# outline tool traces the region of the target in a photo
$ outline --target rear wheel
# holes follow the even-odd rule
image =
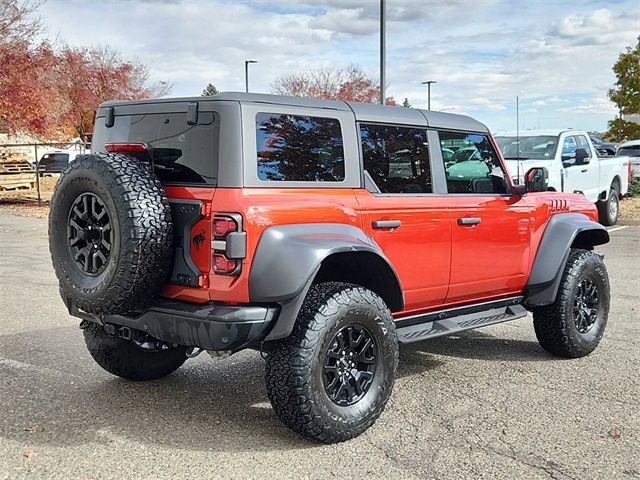
[[[619,194],[614,184],[612,185],[607,200],[598,202],[599,219],[601,224],[608,226],[616,225],[619,215]]]
[[[187,359],[186,352],[187,348],[182,346],[163,348],[143,348],[132,341],[107,334],[102,326],[94,323],[83,324],[83,329],[86,346],[93,359],[105,370],[112,374],[129,380],[140,381],[159,379],[178,369]]]
[[[343,441],[361,434],[371,426],[382,412],[392,391],[398,360],[398,346],[394,323],[389,310],[381,298],[367,289],[353,285],[333,282],[313,285],[305,300],[291,335],[285,339],[269,343],[266,370],[267,391],[276,415],[291,429],[308,438],[328,443]]]
[[[574,358],[586,356],[596,348],[604,333],[608,317],[610,296],[608,275],[602,258],[596,252],[578,249],[572,249],[565,267],[556,300],[552,305],[535,308],[533,312],[535,333],[541,346],[550,353],[561,357]]]

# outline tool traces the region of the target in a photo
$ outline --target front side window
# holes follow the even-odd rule
[[[427,133],[426,129],[366,124],[360,124],[360,130],[364,167],[382,193],[432,193],[432,183],[428,149]]]
[[[325,182],[342,182],[345,178],[345,170],[343,140],[339,120],[332,118],[317,117],[283,114],[259,113],[256,117],[257,167],[258,178],[264,181]]]
[[[576,137],[577,141],[577,144],[578,148],[582,148],[583,149],[587,152],[587,157],[585,158],[591,158],[591,150],[587,141],[586,137],[584,135],[580,135]]]
[[[576,140],[574,136],[569,136],[565,138],[563,145],[562,155],[565,156],[575,156],[575,152],[578,147],[577,144]]]
[[[505,173],[501,165],[497,154],[487,135],[482,134],[458,132],[439,132],[440,142],[445,169],[448,193],[454,193],[473,194],[506,193]]]

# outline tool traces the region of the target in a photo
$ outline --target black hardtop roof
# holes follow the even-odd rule
[[[266,104],[345,111],[352,111],[357,121],[411,125],[429,126],[438,128],[479,132],[488,132],[488,128],[480,122],[467,116],[441,112],[395,106],[341,101],[289,96],[236,92],[224,92],[213,96],[181,97],[134,101],[122,101],[116,100],[104,102],[100,108],[113,107],[127,105],[143,105],[177,103],[224,101],[236,101],[243,104]],[[103,112],[99,112],[99,116],[105,115]]]

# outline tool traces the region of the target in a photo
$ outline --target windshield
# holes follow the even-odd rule
[[[616,153],[617,156],[625,156],[640,157],[640,145],[635,145],[631,146],[628,146],[619,148]]]
[[[505,158],[510,160],[515,159],[551,159],[555,156],[558,138],[557,136],[520,136],[520,138],[513,136],[496,137],[497,143]]]

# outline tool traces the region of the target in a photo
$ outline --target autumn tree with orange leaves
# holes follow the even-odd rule
[[[353,65],[344,69],[336,69],[326,68],[308,71],[304,73],[280,76],[272,85],[275,94],[286,95],[359,102],[366,103],[375,103],[379,102],[380,90],[379,84],[366,75],[361,68]],[[397,105],[393,97],[387,97],[385,103],[389,105]]]
[[[77,137],[85,139],[91,131],[96,110],[103,101],[110,99],[132,100],[159,97],[169,93],[171,87],[163,81],[150,85],[148,68],[141,63],[124,60],[118,52],[106,47],[74,47],[66,46],[55,48],[45,41],[34,42],[43,31],[42,23],[35,13],[42,2],[30,0],[0,0],[0,132],[12,134],[23,132],[52,141],[62,141]]]

